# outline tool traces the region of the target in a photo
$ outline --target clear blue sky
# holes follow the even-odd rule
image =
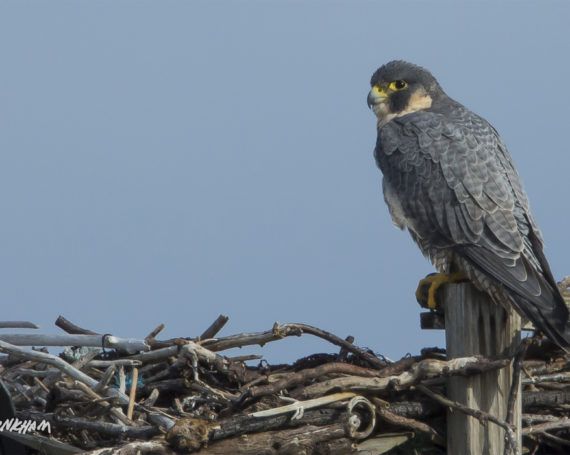
[[[398,57],[429,68],[449,94],[492,122],[507,144],[524,180],[534,214],[547,242],[546,252],[557,279],[569,274],[568,251],[570,146],[567,139],[570,114],[570,5],[566,2],[302,2],[3,1],[0,6],[0,296],[3,320],[28,319],[41,324],[44,331],[58,333],[53,323],[59,314],[95,331],[142,338],[161,322],[167,325],[160,337],[197,336],[221,313],[231,318],[221,335],[270,329],[274,321],[309,323],[344,337],[352,334],[356,343],[393,358],[444,342],[442,333],[421,331],[414,291],[418,280],[433,270],[406,234],[393,228],[380,189],[381,176],[374,163],[375,119],[365,104],[371,74],[379,65]],[[291,361],[314,352],[336,352],[336,348],[308,336],[238,353],[263,353],[271,363]]]

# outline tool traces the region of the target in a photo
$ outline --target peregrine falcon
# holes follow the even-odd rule
[[[402,61],[392,61],[379,68],[372,76],[368,104],[377,118],[377,140],[374,153],[377,164],[383,174],[383,193],[394,224],[401,229],[407,228],[424,255],[430,259],[439,272],[467,277],[475,286],[489,294],[495,303],[507,308],[511,305],[564,350],[569,351],[570,339],[567,333],[568,311],[543,252],[543,240],[529,209],[529,203],[520,178],[508,151],[494,127],[446,94],[432,74],[422,67]]]

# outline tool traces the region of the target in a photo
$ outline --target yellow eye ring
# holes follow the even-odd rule
[[[398,80],[391,82],[389,86],[390,89],[396,91],[404,89],[408,86],[408,83],[406,81],[402,80]]]

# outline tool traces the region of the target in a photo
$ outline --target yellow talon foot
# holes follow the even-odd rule
[[[468,280],[466,276],[460,273],[445,274],[441,273],[435,273],[427,276],[423,279],[419,281],[415,295],[418,302],[424,307],[427,303],[427,308],[432,309],[436,309],[436,292],[443,284],[463,281]],[[427,298],[425,297],[427,292]]]

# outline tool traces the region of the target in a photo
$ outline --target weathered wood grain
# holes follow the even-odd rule
[[[520,343],[520,317],[513,311],[507,313],[504,309],[493,303],[487,295],[477,290],[470,283],[448,284],[444,290],[446,340],[447,354],[450,359],[475,355],[490,357],[514,355]],[[470,408],[483,411],[501,419],[506,419],[508,399],[512,383],[513,367],[512,362],[503,368],[467,377],[450,377],[447,382],[447,395],[450,400],[456,401]],[[458,412],[448,411],[447,424],[448,453],[483,455],[503,454],[505,441],[505,432],[503,428],[492,424],[484,425],[477,419]],[[514,409],[514,419],[519,447],[521,443],[521,394],[518,393]]]

